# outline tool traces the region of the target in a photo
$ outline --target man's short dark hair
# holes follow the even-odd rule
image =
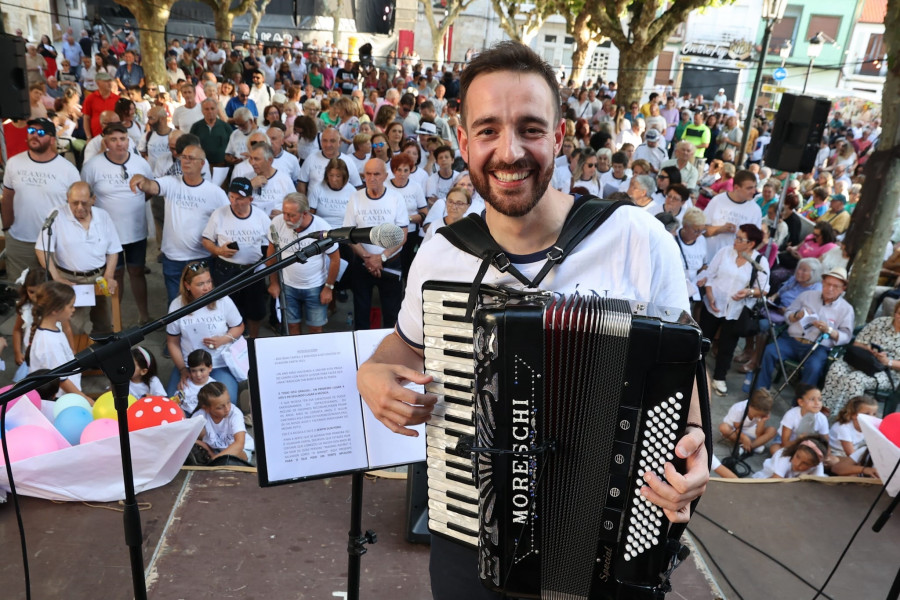
[[[559,86],[554,69],[529,47],[518,42],[510,41],[496,43],[491,49],[481,53],[470,62],[462,72],[460,76],[460,92],[462,124],[464,128],[466,124],[465,108],[467,92],[474,79],[483,74],[506,71],[520,73],[531,73],[536,74],[544,78],[551,92],[551,101],[554,107],[554,119],[557,123],[560,118],[560,105]]]
[[[628,157],[626,153],[620,151],[614,152],[611,157],[611,164],[621,164],[627,166],[628,162]]]
[[[420,111],[428,109],[435,110],[435,108],[433,102],[429,100],[424,100],[424,101],[420,103],[419,107]]]
[[[176,151],[180,156],[188,146],[196,146],[201,147],[201,141],[199,137],[194,134],[185,133],[176,140]]]
[[[733,187],[739,187],[748,181],[756,182],[756,177],[751,171],[747,170],[739,170],[735,175],[733,179]]]
[[[412,94],[407,92],[401,96],[399,101],[399,105],[411,107],[415,106],[416,102],[416,97]]]
[[[448,145],[444,144],[439,146],[433,150],[433,155],[436,159],[440,154],[445,153],[450,153],[452,159],[454,153],[452,147]]]
[[[117,122],[110,123],[104,127],[102,131],[102,135],[109,135],[113,133],[117,133],[128,134],[128,129],[122,123],[117,121]]]

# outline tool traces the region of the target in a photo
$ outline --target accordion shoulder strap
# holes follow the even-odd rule
[[[442,227],[436,232],[441,234],[454,246],[483,260],[482,267],[479,271],[478,286],[491,263],[502,272],[508,272],[527,287],[536,289],[555,264],[561,264],[567,255],[589,234],[598,227],[618,208],[632,202],[603,200],[589,196],[585,201],[581,202],[569,213],[557,241],[547,254],[547,260],[541,270],[533,280],[528,279],[511,262],[505,252],[491,235],[486,223],[480,215],[472,214],[449,226]]]

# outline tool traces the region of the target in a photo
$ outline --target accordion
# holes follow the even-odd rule
[[[425,388],[440,397],[426,428],[429,526],[431,532],[478,549],[478,572],[484,585],[513,597],[584,599],[654,597],[663,583],[671,554],[667,537],[669,524],[663,512],[640,494],[645,471],[662,474],[666,460],[680,466],[673,449],[684,430],[701,350],[702,334],[686,312],[647,304],[603,297],[527,292],[480,286],[473,320],[466,320],[470,285],[427,281],[423,288],[425,371],[435,379]]]

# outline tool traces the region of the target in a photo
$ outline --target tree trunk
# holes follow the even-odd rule
[[[617,105],[629,106],[631,102],[640,101],[648,69],[648,65],[654,56],[646,56],[647,53],[627,47],[620,47],[619,68],[616,82],[617,90],[615,101]]]
[[[332,13],[333,21],[333,29],[332,33],[334,46],[340,47],[340,19],[343,6],[343,0],[335,0],[335,6]]]
[[[855,212],[850,228],[871,227],[871,234],[867,234],[852,263],[852,269],[846,299],[854,306],[856,326],[865,324],[874,293],[874,289],[883,261],[884,251],[890,238],[900,199],[900,161],[898,157],[900,118],[900,0],[888,0],[884,38],[889,65],[883,90],[882,109],[882,133],[877,151],[867,161],[865,170],[866,178],[862,192],[861,205],[865,200],[866,192],[877,194],[877,201],[868,224],[860,222],[867,215]],[[866,189],[875,185],[877,189]]]
[[[257,31],[263,17],[270,2],[270,0],[261,0],[258,7],[254,1],[249,10],[251,16],[250,19],[249,32],[251,43],[257,43]]]
[[[433,61],[439,64],[443,64],[445,62],[444,57],[444,35],[440,30],[436,31],[432,30],[432,39]]]
[[[587,25],[590,18],[588,11],[582,11],[576,18],[572,26],[572,33],[575,40],[575,45],[572,57],[572,64],[570,76],[576,84],[580,84],[582,80],[584,66],[589,57],[589,51],[593,37],[592,33]]]
[[[171,7],[175,0],[159,0],[153,3],[122,1],[117,1],[118,4],[128,9],[134,17],[140,37],[141,65],[144,69],[146,82],[168,84],[164,60],[166,48],[165,28],[169,18]]]
[[[216,32],[216,37],[221,41],[226,41],[230,40],[233,26],[234,14],[226,8],[214,11],[214,21]]]

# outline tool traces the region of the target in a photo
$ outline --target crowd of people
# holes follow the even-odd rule
[[[147,257],[158,254],[171,312],[265,260],[303,249],[320,232],[347,226],[370,227],[389,221],[403,230],[403,240],[390,248],[362,242],[335,249],[217,301],[169,326],[166,358],[175,366],[166,393],[191,391],[186,404],[194,409],[201,385],[220,381],[232,402],[237,401],[239,380],[229,365],[232,346],[241,336],[256,337],[263,323],[278,328],[274,298],[281,298],[288,333],[321,332],[338,299],[352,294],[354,327],[395,326],[413,256],[442,227],[485,208],[460,153],[460,76],[466,64],[425,65],[412,56],[346,58],[338,47],[316,41],[279,46],[187,38],[168,41],[165,80],[151,81],[143,69],[136,33],[126,26],[117,37],[68,30],[57,48],[47,38],[27,47],[31,120],[3,124],[5,160],[2,212],[8,278],[23,284],[22,318],[13,342],[17,363],[24,363],[30,346],[32,363],[49,366],[29,342],[63,300],[42,290],[35,273],[68,286],[91,285],[100,277],[114,295],[128,283],[142,323],[153,318],[146,291]],[[772,124],[760,110],[741,153],[744,136],[737,107],[722,89],[710,99],[665,87],[627,104],[618,102],[615,82],[559,82],[565,131],[549,185],[563,193],[626,197],[662,222],[677,243],[689,296],[704,334],[716,341],[712,391],[724,397],[728,370],[761,371],[756,386],[762,391],[772,383],[782,359],[807,357],[801,376],[804,386],[821,386],[825,409],[835,419],[871,391],[895,386],[890,372],[900,367],[900,319],[878,318],[853,342],[885,368],[870,376],[838,359],[824,377],[829,351],[853,340],[853,310],[844,299],[848,258],[841,241],[861,192],[862,168],[879,141],[880,121],[874,113],[832,114],[812,171],[786,174],[764,164]],[[82,331],[109,331],[109,304],[102,295],[92,308],[78,308],[55,329],[62,341]],[[762,299],[769,299],[769,319],[789,326],[776,341],[767,343],[766,331],[748,331],[746,314]],[[889,313],[893,287],[900,281],[900,254],[887,247],[883,285]],[[754,423],[744,429],[755,431],[766,402],[750,389]],[[803,448],[771,458],[780,463],[806,452]],[[50,362],[65,357],[65,343],[57,342]],[[157,358],[140,355],[134,361],[145,370]],[[373,289],[378,288],[378,310],[373,310]]]

